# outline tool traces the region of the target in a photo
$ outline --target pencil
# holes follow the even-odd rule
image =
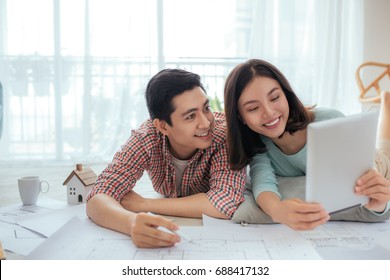
[[[2,245],[0,240],[0,260],[5,260],[6,258],[5,253],[2,246]]]

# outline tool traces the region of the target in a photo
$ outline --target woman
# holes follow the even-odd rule
[[[225,85],[225,110],[228,132],[229,161],[233,169],[239,169],[250,163],[251,186],[254,197],[259,207],[275,221],[281,223],[298,230],[311,229],[328,221],[330,217],[320,204],[305,202],[299,199],[282,199],[277,187],[276,175],[290,177],[306,175],[306,139],[307,127],[309,123],[343,116],[339,111],[325,108],[305,107],[297,97],[283,74],[274,66],[268,62],[256,59],[252,59],[235,67],[228,76]],[[379,128],[378,152],[376,162],[376,170],[370,170],[358,179],[355,188],[356,194],[369,196],[369,202],[364,206],[371,211],[380,215],[389,210],[387,205],[390,197],[390,92],[382,93],[381,117]]]

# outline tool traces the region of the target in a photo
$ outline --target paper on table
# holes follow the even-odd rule
[[[325,259],[390,259],[390,221],[379,223],[369,223],[332,221],[313,229],[315,230],[297,232],[308,241],[312,244],[314,249]],[[204,216],[204,226],[223,227],[232,226],[232,222]],[[268,232],[266,229],[274,229],[277,234],[280,230],[275,228],[275,225],[250,224],[246,227],[250,228],[255,227],[260,228],[263,233]],[[234,225],[240,226],[238,223]]]
[[[0,208],[0,221],[11,223],[16,223],[16,218],[23,216],[34,214],[40,214],[49,212],[67,207],[67,202],[60,201],[45,197],[43,197],[38,200],[37,205],[25,206],[21,204],[15,204],[3,207]]]
[[[377,260],[384,259],[390,260],[390,222],[380,223],[367,223],[345,222],[340,222],[332,221],[318,227],[313,230],[300,232],[301,235],[313,244],[313,246],[320,254],[325,259],[330,259],[337,260],[348,259],[352,260],[357,259],[373,259]]]
[[[204,214],[202,215],[203,225],[205,227],[217,227],[221,226],[225,227],[229,225],[237,226],[238,224],[230,220],[220,219],[211,217]]]
[[[178,260],[195,259],[321,259],[309,242],[296,233],[282,226],[261,229],[255,228],[231,227],[227,231],[225,227],[204,227],[196,226],[192,227],[182,226],[181,230],[191,238],[191,242],[183,241],[170,248],[150,249],[140,249],[135,247],[130,239],[130,237],[98,226],[89,220],[82,221],[77,218],[73,218],[31,253],[27,258],[36,259],[138,259],[142,260],[149,259],[174,259]]]
[[[88,220],[81,221],[78,217],[73,217],[62,227],[26,257],[29,259],[55,259],[75,260],[82,259],[131,259],[136,249],[132,243],[129,236],[101,227]]]
[[[86,210],[86,204],[81,204],[79,205],[72,206],[64,209],[53,211],[47,213],[39,214],[24,216],[20,216],[15,219],[18,224],[24,227],[42,234],[47,237],[51,235],[60,228],[73,217],[76,216],[82,219],[87,219]]]
[[[36,233],[22,227],[18,225],[4,222],[0,222],[0,238],[3,242],[4,249],[15,253],[24,256],[28,254],[44,241],[47,239],[41,235]]]

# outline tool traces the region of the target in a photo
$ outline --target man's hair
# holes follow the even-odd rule
[[[266,147],[258,133],[252,130],[246,125],[239,120],[238,101],[243,91],[252,80],[257,77],[267,77],[276,80],[280,85],[286,97],[289,107],[289,115],[285,130],[285,132],[292,134],[299,130],[304,129],[312,120],[307,110],[295,94],[288,81],[282,73],[273,65],[265,61],[257,59],[251,59],[238,65],[231,71],[226,80],[224,91],[225,113],[228,130],[227,137],[229,156],[229,162],[232,169],[240,169],[247,165],[255,154],[266,152]]]
[[[183,93],[196,87],[200,87],[205,92],[206,92],[200,80],[200,75],[180,69],[164,69],[151,78],[147,86],[145,96],[149,114],[151,119],[158,119],[164,121],[169,125],[172,126],[171,115],[176,109],[172,103],[173,98]]]

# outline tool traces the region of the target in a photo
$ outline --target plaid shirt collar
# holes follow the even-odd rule
[[[162,139],[162,143],[163,147],[162,146],[163,156],[164,160],[172,165],[173,165],[172,160],[172,155],[170,151],[170,146],[168,137],[159,132]],[[197,150],[194,156],[191,157],[188,162],[190,164],[194,161],[196,160],[203,155],[204,151],[203,149],[197,149]]]

